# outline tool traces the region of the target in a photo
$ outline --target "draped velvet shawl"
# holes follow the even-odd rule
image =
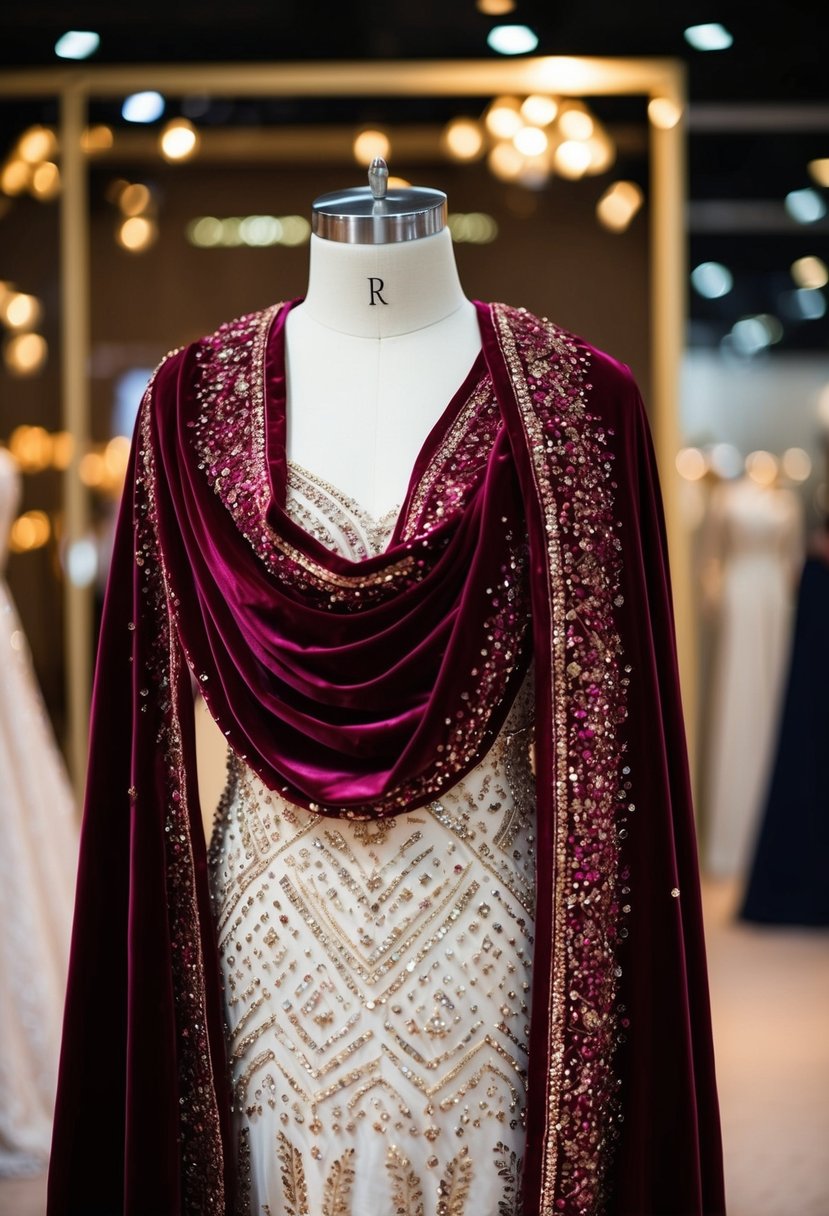
[[[497,733],[531,653],[535,662],[538,868],[523,1215],[717,1216],[724,1211],[720,1141],[694,831],[678,685],[663,520],[647,420],[630,369],[550,323],[504,305],[480,305],[482,355],[421,449],[391,542],[383,554],[355,563],[327,551],[286,514],[284,305],[243,317],[164,359],[151,381],[140,410],[112,562],[96,672],[89,771],[49,1188],[49,1216],[233,1214],[235,1183],[217,951],[210,911],[196,773],[192,682],[195,678],[232,749],[288,800],[325,815],[371,818],[427,805],[481,759]]]

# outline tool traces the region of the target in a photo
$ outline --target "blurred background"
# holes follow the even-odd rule
[[[160,357],[230,318],[304,293],[312,199],[325,191],[363,184],[371,156],[385,155],[393,177],[446,190],[459,273],[467,296],[527,306],[630,364],[651,411],[668,517],[706,916],[731,1216],[827,1216],[829,1117],[829,891],[825,861],[829,848],[829,41],[815,29],[814,5],[545,3],[517,0],[259,4],[81,5],[33,2],[0,11],[0,560],[5,560],[0,639],[0,820],[10,873],[31,875],[17,927],[0,891],[0,911],[10,928],[0,955],[0,1212],[40,1213],[50,1080],[44,1073],[40,1108],[23,1102],[25,1026],[9,1064],[11,1009],[37,969],[50,979],[30,994],[24,1025],[58,1016],[71,899],[89,692],[110,540],[136,411],[147,379]]]

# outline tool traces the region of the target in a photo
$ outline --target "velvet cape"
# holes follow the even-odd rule
[[[236,1200],[218,960],[211,916],[195,759],[193,677],[234,750],[290,799],[324,814],[392,813],[427,802],[487,750],[530,642],[536,669],[537,886],[527,1127],[521,1212],[526,1216],[720,1216],[724,1211],[721,1151],[695,838],[677,672],[664,523],[646,413],[629,368],[547,321],[502,305],[478,305],[483,355],[499,412],[486,457],[456,509],[419,530],[414,501],[442,459],[463,395],[458,395],[424,446],[389,551],[362,564],[346,563],[303,534],[284,514],[284,306],[240,318],[161,362],[140,410],[112,560],[96,669],[89,768],[49,1183],[48,1216],[231,1216]],[[446,661],[465,662],[464,635],[502,629],[509,656],[485,687],[484,728],[466,734],[455,758],[437,766],[442,724],[468,676]],[[526,611],[468,593],[523,552]]]

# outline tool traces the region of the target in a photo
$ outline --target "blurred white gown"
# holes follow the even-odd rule
[[[0,1080],[0,1177],[43,1172],[48,1159],[77,858],[77,830],[71,791],[35,677],[26,640],[2,572],[5,565],[7,539],[20,494],[19,473],[9,452],[0,449],[0,740]]]
[[[763,487],[746,477],[723,483],[714,489],[703,541],[706,561],[715,561],[720,570],[714,663],[709,702],[705,796],[705,867],[716,877],[733,877],[745,873],[767,778],[772,744],[780,708],[782,682],[790,642],[793,590],[802,559],[802,512],[797,495],[791,489]]]

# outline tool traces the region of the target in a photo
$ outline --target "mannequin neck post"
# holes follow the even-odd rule
[[[468,303],[459,279],[450,232],[445,228],[438,233],[420,239],[384,244],[352,244],[311,236],[308,288],[304,301],[299,307],[317,323],[338,332],[366,338],[387,338],[412,333],[442,321]]]

